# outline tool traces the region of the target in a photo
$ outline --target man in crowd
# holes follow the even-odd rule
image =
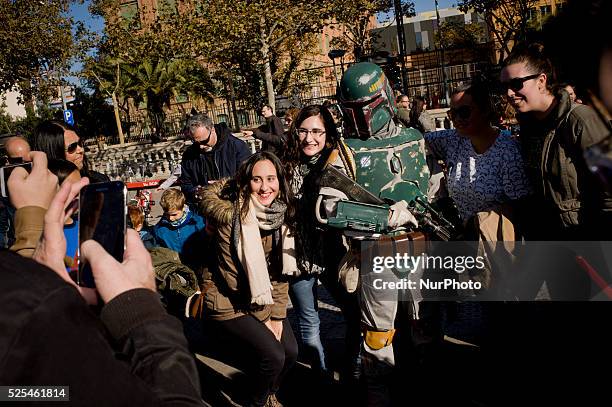
[[[247,136],[252,136],[258,139],[262,140],[262,150],[272,152],[278,156],[283,146],[286,142],[286,138],[284,134],[284,128],[282,122],[274,113],[271,106],[265,105],[261,108],[261,113],[267,122],[253,131],[246,130],[242,132]]]
[[[15,208],[10,203],[9,199],[4,197],[0,197],[0,248],[8,248],[15,242],[14,223]],[[7,139],[4,146],[7,156],[7,165],[15,164],[30,161],[30,145],[25,139],[19,136],[15,136]]]
[[[233,176],[242,162],[250,156],[250,151],[245,142],[233,136],[230,130],[220,125],[213,125],[212,121],[206,114],[197,114],[190,117],[187,122],[187,133],[194,143],[186,149],[182,157],[180,182],[182,191],[187,196],[187,201],[191,203],[195,202],[195,196],[198,187],[203,187],[225,177]]]
[[[410,127],[410,101],[408,95],[400,94],[396,99],[397,108],[397,112],[396,116],[404,127]]]
[[[19,136],[9,137],[5,143],[5,147],[7,158],[9,164],[14,164],[24,162],[29,160],[30,146],[28,142],[23,138]]]

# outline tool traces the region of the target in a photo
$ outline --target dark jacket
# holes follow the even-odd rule
[[[188,350],[181,324],[165,312],[156,293],[146,289],[134,289],[121,294],[104,306],[100,318],[92,313],[76,289],[61,279],[56,273],[33,261],[3,250],[0,254],[0,385],[69,386],[70,406],[117,406],[202,405],[198,375],[192,354]]]
[[[82,177],[88,177],[91,183],[109,182],[110,178],[104,174],[90,169],[90,162],[86,155],[84,158],[84,166],[81,170],[80,173]]]
[[[249,313],[260,321],[265,321],[270,318],[283,320],[286,316],[286,309],[288,301],[288,284],[282,277],[282,267],[279,248],[280,233],[276,231],[261,232],[262,238],[262,243],[267,262],[270,281],[273,287],[272,294],[274,304],[262,306],[250,305],[250,291],[246,274],[240,264],[232,239],[232,219],[234,208],[233,202],[227,198],[227,179],[205,189],[202,195],[201,208],[208,221],[212,222],[217,230],[215,237],[215,248],[216,258],[210,268],[204,273],[204,290],[206,309],[208,316],[216,320],[229,320]]]
[[[188,147],[183,154],[181,165],[181,175],[179,179],[182,192],[186,195],[188,202],[194,202],[194,189],[198,186],[206,186],[210,180],[215,180],[226,177],[230,177],[234,175],[242,162],[252,154],[245,142],[233,136],[228,129],[219,125],[215,125],[215,129],[217,136],[217,142],[212,151],[214,157],[214,161],[219,177],[206,173],[206,159],[199,146],[195,144]]]
[[[266,124],[265,124],[254,130],[253,135],[256,138],[262,140],[262,151],[268,151],[273,153],[279,155],[287,141],[287,137],[284,133],[284,127],[281,120],[276,115],[272,115],[270,118],[266,119]]]
[[[0,197],[0,248],[9,248],[14,244],[15,240],[14,220],[15,212],[15,208],[11,204],[8,198]]]
[[[603,140],[609,132],[592,108],[585,105],[572,105],[567,92],[562,90],[556,95],[558,103],[545,120],[538,121],[529,115],[521,115],[520,120],[521,127],[520,137],[527,174],[536,193],[529,211],[537,217],[537,221],[527,223],[535,226],[546,234],[537,233],[535,237],[542,240],[603,240],[602,231],[609,238],[611,233],[612,197],[602,189],[595,176],[589,170],[584,158],[584,151],[589,147]]]

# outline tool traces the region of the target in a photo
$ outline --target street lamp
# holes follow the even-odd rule
[[[343,76],[344,74],[343,57],[346,53],[346,50],[340,49],[333,49],[335,50],[331,50],[328,52],[328,56],[331,60],[332,59],[334,70],[334,75],[337,83],[338,85],[338,81],[336,73],[336,67],[335,60],[336,58],[340,58],[341,70]]]
[[[441,61],[440,61],[442,77],[444,102],[445,106],[448,106],[449,100],[449,92],[446,75],[445,68],[445,54],[444,56],[445,50],[444,42],[443,39],[440,43],[440,57]],[[434,0],[435,2],[436,19],[436,23],[438,31],[440,30],[440,16],[438,6],[438,0]]]

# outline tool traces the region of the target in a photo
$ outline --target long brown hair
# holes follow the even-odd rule
[[[333,117],[327,108],[320,105],[310,105],[301,109],[296,118],[293,122],[289,131],[288,137],[287,148],[283,151],[282,160],[285,166],[286,171],[289,176],[292,176],[295,169],[300,164],[300,160],[302,156],[301,146],[298,133],[298,129],[302,122],[308,118],[314,116],[321,116],[325,129],[326,142],[325,147],[322,153],[323,158],[327,156],[333,149],[337,147],[340,139]]]
[[[293,195],[287,179],[285,170],[278,157],[273,153],[266,151],[260,151],[250,156],[240,167],[234,177],[235,189],[238,193],[242,205],[239,210],[240,210],[241,219],[245,219],[248,213],[250,197],[251,193],[250,184],[254,167],[258,162],[268,160],[273,164],[276,170],[279,183],[279,193],[276,199],[281,201],[287,206],[287,210],[285,214],[285,223],[292,224],[291,220],[294,218]]]

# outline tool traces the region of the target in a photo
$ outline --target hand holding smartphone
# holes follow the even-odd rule
[[[32,167],[32,162],[28,162],[24,163],[17,164],[4,166],[5,167],[0,167],[0,190],[2,197],[9,198],[8,180],[12,172],[15,168],[20,167],[24,168],[29,173],[31,173]]]
[[[92,239],[99,243],[103,248],[119,262],[122,262],[126,243],[126,223],[127,207],[126,203],[127,191],[123,182],[118,181],[90,184],[80,190],[78,223],[79,221],[79,248],[83,242]],[[81,286],[94,288],[95,284],[90,266],[79,253],[79,266],[76,283]]]

